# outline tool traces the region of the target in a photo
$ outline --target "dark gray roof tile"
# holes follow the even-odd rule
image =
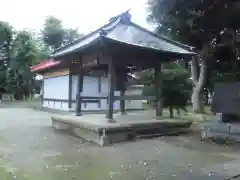
[[[160,50],[160,51],[176,53],[183,54],[192,54],[192,52],[191,52],[185,48],[183,48],[179,45],[173,44],[162,38],[152,34],[145,30],[143,30],[131,23],[132,24],[127,25],[123,24],[118,24],[117,27],[107,34],[106,37],[120,42],[150,49]]]
[[[130,18],[128,11],[116,17],[106,25],[74,42],[59,49],[53,54],[53,57],[58,57],[76,51],[80,50],[88,45],[91,45],[92,43],[98,41],[103,35],[106,38],[117,41],[122,43],[129,44],[134,46],[146,48],[146,50],[153,49],[159,51],[172,53],[192,55],[196,53],[192,52],[193,47],[185,45],[180,43],[161,36],[159,36],[135,24],[131,22],[126,20],[126,18]]]

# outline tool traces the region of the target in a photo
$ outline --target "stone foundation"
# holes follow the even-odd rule
[[[240,143],[240,124],[236,123],[223,123],[215,122],[217,123],[212,123],[205,126],[202,132],[201,136],[202,140],[209,139],[210,139],[217,143],[226,144],[232,143],[230,144],[236,144]]]
[[[102,146],[104,146],[119,142],[126,141],[134,140],[138,138],[165,135],[169,135],[188,132],[189,129],[192,123],[183,120],[176,122],[169,122],[161,120],[151,120],[145,121],[118,123],[120,122],[112,123],[106,123],[107,121],[101,124],[95,123],[89,119],[90,123],[81,119],[82,117],[78,118],[74,116],[71,118],[64,118],[64,116],[53,116],[52,119],[52,127],[57,130],[66,131],[70,133],[75,136],[79,137],[88,141],[96,143]]]

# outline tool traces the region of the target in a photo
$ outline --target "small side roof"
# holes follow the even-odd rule
[[[110,22],[106,25],[87,35],[69,44],[58,49],[53,53],[52,57],[57,57],[65,55],[74,52],[79,51],[92,44],[96,42],[101,39],[100,38],[104,37],[104,38],[128,45],[144,48],[149,50],[153,50],[162,52],[175,53],[185,55],[192,55],[196,54],[192,51],[195,48],[172,40],[162,36],[158,35],[139,26],[131,22],[131,16],[128,11],[118,16],[111,18]]]
[[[45,60],[42,62],[36,65],[30,67],[31,71],[34,72],[39,72],[44,70],[47,69],[54,67],[60,64],[60,61],[56,61],[53,59],[48,59],[50,60]]]

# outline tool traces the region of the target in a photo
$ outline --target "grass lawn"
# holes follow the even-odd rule
[[[192,113],[192,108],[190,107],[186,108],[188,109],[188,112],[187,113],[182,111],[181,114],[181,116],[179,117],[176,116],[175,118],[187,119],[197,121],[206,121],[213,120],[215,116],[214,113],[211,112],[209,107],[206,106],[205,109],[204,113],[200,114],[202,113],[197,114],[193,112]],[[169,114],[168,110],[165,109],[164,111],[164,115],[167,114],[165,115],[169,116]]]
[[[4,106],[3,107],[11,108],[12,107],[29,108],[27,107],[32,108],[39,108],[41,107],[41,103],[40,99],[31,99],[33,100],[21,101],[14,100],[10,101],[5,101],[3,102]]]
[[[164,108],[163,113],[163,118],[174,119],[181,119],[194,121],[201,122],[214,120],[215,116],[213,112],[211,112],[211,108],[209,106],[205,106],[204,109],[204,113],[200,113],[196,114],[197,113],[192,112],[192,108],[193,107],[189,106],[185,109],[187,109],[187,112],[185,112],[181,110],[180,112],[180,116],[177,115],[176,110],[174,110],[174,118],[170,118],[169,110],[166,108]],[[144,107],[144,109],[148,109],[149,111],[154,111],[154,109],[148,105],[145,104]],[[153,113],[155,112],[151,112]]]

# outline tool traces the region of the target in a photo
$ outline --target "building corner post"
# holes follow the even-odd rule
[[[108,100],[108,106],[106,116],[106,120],[107,118],[108,122],[115,122],[114,117],[113,119],[114,103],[114,90],[116,77],[115,79],[116,72],[115,69],[115,64],[112,59],[113,58],[111,58],[108,64],[108,98],[107,96]]]
[[[162,98],[163,92],[162,93],[163,87],[162,88],[163,82],[162,75],[162,65],[163,64],[159,63],[155,66],[154,70],[155,72],[155,85],[156,101],[156,105],[155,103],[156,109],[156,117],[159,118],[162,116],[163,112],[163,96]]]
[[[82,65],[82,59],[80,62],[80,71],[77,77],[77,88],[76,103],[76,116],[82,116],[82,103],[81,94],[83,90],[83,77],[84,79]]]
[[[126,109],[125,100],[123,99],[124,95],[125,97],[126,89],[127,73],[126,68],[122,68],[118,69],[120,72],[116,74],[120,77],[117,77],[118,80],[119,78],[120,88],[120,111],[121,115],[126,115]]]
[[[121,115],[126,115],[125,104],[125,100],[120,100],[120,109]],[[125,88],[122,88],[120,92],[120,97],[126,96],[125,95]]]
[[[69,76],[69,86],[68,91],[69,89],[68,100],[68,107],[70,111],[72,107],[72,75],[70,71]]]

